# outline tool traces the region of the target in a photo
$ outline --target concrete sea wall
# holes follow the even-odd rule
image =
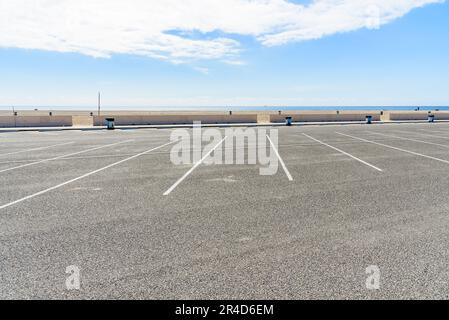
[[[15,117],[12,113],[0,112],[0,127],[81,127],[104,126],[107,118],[114,118],[116,126],[125,125],[160,125],[191,124],[195,121],[200,121],[205,124],[230,124],[257,123],[264,124],[285,122],[285,117],[292,117],[293,122],[315,122],[364,121],[367,115],[372,116],[372,121],[423,121],[427,120],[429,112],[425,111],[322,111],[294,111],[290,112],[284,111],[256,112],[202,112],[198,111],[194,112],[151,112],[125,111],[103,112],[100,117],[90,112],[63,111],[50,113],[42,111],[21,111]],[[429,113],[435,115],[435,120],[449,120],[449,111],[433,111]]]

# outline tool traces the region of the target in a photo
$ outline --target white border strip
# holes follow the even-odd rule
[[[289,181],[293,181],[293,178],[286,166],[284,162],[280,156],[280,155],[277,149],[272,141],[268,135],[266,135],[270,143],[282,166],[285,173],[286,174]]]
[[[177,141],[173,141],[157,147],[151,149],[135,155],[109,165],[75,178],[62,183],[44,190],[22,198],[4,205],[0,206],[0,210],[4,209],[27,200],[46,193],[50,191],[54,190],[69,184],[85,178],[95,174],[113,167],[123,163],[154,151],[169,145]]]
[[[205,155],[204,155],[202,159],[200,160],[188,171],[177,181],[165,192],[162,194],[165,196],[169,195],[172,191],[194,171],[206,158],[224,142],[227,138],[227,136],[225,136],[220,142]]]
[[[13,152],[2,154],[0,154],[0,156],[12,155],[16,154],[23,153],[31,151],[34,151],[43,150],[59,146],[61,146],[75,143],[73,142],[66,142],[68,143],[57,144],[49,146],[43,147],[41,147],[29,149]]]
[[[35,162],[25,164],[14,167],[8,168],[1,170],[0,169],[0,173],[2,173],[22,168],[39,164],[43,163],[60,159],[64,159],[64,158],[93,151],[125,143],[135,141],[133,140],[128,140],[120,142],[97,147],[77,152],[59,156],[53,158],[40,160]]]
[[[336,131],[337,134],[352,138],[358,140],[373,144],[378,145],[392,149],[407,153],[426,158],[449,164],[449,161],[447,160],[442,159],[426,155],[411,151],[396,147],[393,146],[380,143],[353,136],[337,132]]]
[[[355,160],[372,168],[380,172],[383,172],[383,170],[371,164],[352,155],[342,150],[332,146],[319,140],[312,137],[304,133],[302,134],[307,137],[309,137],[308,138],[317,142],[321,144],[337,151]]]

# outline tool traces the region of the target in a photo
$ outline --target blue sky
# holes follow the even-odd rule
[[[380,25],[373,28],[361,27],[356,21],[342,30],[334,20],[327,30],[321,31],[327,20],[320,24],[321,15],[329,18],[325,10],[313,11],[317,24],[297,23],[295,19],[306,19],[303,8],[313,5],[314,1],[291,1],[299,13],[291,18],[288,27],[275,20],[261,19],[244,24],[226,23],[233,18],[231,14],[217,17],[225,22],[204,26],[194,19],[203,21],[201,15],[190,19],[195,28],[174,25],[173,29],[164,32],[175,38],[162,38],[155,40],[158,54],[129,41],[123,41],[116,46],[113,38],[108,42],[108,27],[114,33],[116,24],[104,24],[105,32],[96,34],[96,25],[90,26],[91,34],[84,34],[81,29],[70,36],[58,34],[58,42],[50,43],[48,36],[57,37],[52,32],[40,30],[57,26],[56,21],[48,28],[37,17],[39,10],[30,12],[26,19],[37,21],[38,32],[13,29],[16,19],[0,26],[12,36],[0,38],[0,106],[7,109],[11,106],[67,106],[90,107],[95,105],[97,92],[101,90],[104,108],[125,107],[129,108],[174,106],[184,107],[207,106],[396,106],[404,105],[419,106],[449,106],[449,3],[430,3],[421,7],[404,9],[393,18],[391,12],[380,12]],[[133,26],[127,29],[126,38],[149,37]],[[277,0],[273,0],[281,18],[286,16]],[[93,44],[82,46],[84,38],[91,39]],[[349,21],[348,17],[335,15],[342,21]],[[178,51],[189,51],[188,55],[179,55]],[[237,6],[246,0],[233,0]],[[241,18],[245,20],[244,9]]]

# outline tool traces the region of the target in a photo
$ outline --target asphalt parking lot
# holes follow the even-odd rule
[[[269,299],[449,299],[449,123],[421,124],[301,126],[276,128],[279,135],[277,151],[284,164],[274,176],[259,175],[260,165],[174,165],[170,160],[170,130],[143,130],[32,132],[0,133],[0,298],[5,299]],[[80,290],[66,290],[67,266],[78,266],[80,270]],[[380,271],[380,289],[372,290],[366,288],[366,267],[376,265]]]

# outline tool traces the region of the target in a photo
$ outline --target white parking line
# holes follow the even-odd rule
[[[12,155],[22,153],[33,151],[43,150],[55,147],[71,144],[75,143],[73,142],[66,142],[68,143],[57,144],[44,147],[41,147],[29,149],[13,152],[2,154],[0,154],[0,156]]]
[[[414,132],[404,131],[394,130],[395,132],[403,134],[413,134],[428,137],[426,136],[436,138],[449,139],[449,137],[445,136],[442,136],[433,134],[429,134],[418,132]],[[428,132],[427,130],[426,132]]]
[[[434,160],[448,164],[449,164],[449,161],[447,160],[442,159],[426,155],[411,151],[400,148],[385,144],[357,137],[337,132],[336,131],[337,134],[352,138],[358,140],[377,145],[385,147],[399,151],[403,152],[422,157]]]
[[[449,135],[449,132],[438,130],[431,130],[419,129],[417,130],[423,131],[429,133],[437,133],[442,134]],[[444,138],[447,139],[449,138],[448,136],[444,136]],[[442,137],[443,137],[443,136],[439,136]]]
[[[285,173],[286,174],[289,181],[293,181],[293,178],[286,166],[284,162],[280,156],[280,155],[277,149],[272,141],[268,135],[266,135],[271,145],[282,166]]]
[[[449,148],[449,145],[442,144],[425,141],[414,139],[401,137],[393,135],[388,135],[375,132],[370,132],[370,134],[374,134],[387,137],[396,138],[396,139],[409,141],[421,143],[438,146],[442,147]]]
[[[0,206],[0,210],[4,209],[35,197],[41,195],[69,184],[85,178],[95,174],[113,167],[128,161],[149,153],[153,151],[158,150],[177,141],[173,141],[162,145],[132,156],[114,163],[91,172],[85,174],[76,178],[72,179],[57,185],[41,191],[9,203],[4,205]]]
[[[192,173],[206,158],[224,142],[227,138],[227,136],[225,136],[220,142],[205,155],[204,155],[202,159],[200,160],[188,171],[177,181],[165,192],[162,194],[165,196],[169,195],[174,189]]]
[[[2,173],[22,168],[39,164],[47,162],[56,160],[61,159],[75,155],[81,154],[105,148],[110,147],[121,144],[134,141],[135,140],[125,140],[127,141],[123,141],[115,143],[97,147],[89,149],[60,156],[52,158],[40,160],[35,162],[25,164],[14,167],[8,168],[1,170],[0,169],[0,173]]]
[[[352,155],[342,150],[332,146],[319,140],[312,137],[304,133],[302,134],[307,137],[309,137],[308,138],[317,142],[321,144],[337,151],[349,157],[378,171],[383,172],[383,170],[371,164]]]

